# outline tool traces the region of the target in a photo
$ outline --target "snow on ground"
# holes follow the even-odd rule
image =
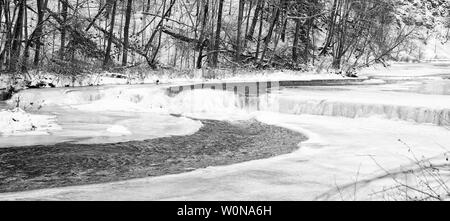
[[[32,114],[28,113],[21,109],[17,108],[12,110],[0,110],[0,136],[13,136],[36,135],[47,135],[56,130],[61,130],[61,128],[56,122],[55,116],[47,115],[42,115]]]

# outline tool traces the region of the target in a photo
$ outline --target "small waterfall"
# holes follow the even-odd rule
[[[36,111],[43,107],[58,106],[74,108],[83,111],[107,111],[148,112],[172,114],[198,114],[195,116],[201,116],[201,114],[219,114],[223,116],[227,115],[231,116],[238,113],[247,114],[253,110],[252,106],[256,107],[259,102],[257,98],[249,96],[250,87],[240,87],[234,90],[234,87],[229,90],[216,90],[211,88],[199,90],[190,90],[180,91],[176,96],[172,96],[165,91],[158,87],[130,86],[105,87],[100,87],[67,89],[61,88],[54,89],[26,90],[14,95],[8,102],[9,107],[14,107],[18,106],[27,111]],[[245,94],[245,88],[247,89],[247,97]],[[244,94],[241,94],[241,88],[244,92]]]
[[[425,107],[404,106],[388,104],[373,104],[357,103],[333,101],[321,100],[303,100],[283,98],[279,98],[277,102],[277,106],[272,106],[272,111],[275,111],[288,114],[306,114],[315,115],[332,116],[352,118],[377,116],[389,119],[397,120],[410,121],[418,123],[427,123],[442,126],[450,126],[450,109],[436,109]]]
[[[318,97],[312,98],[305,96],[301,98],[293,96],[284,96],[283,90],[279,90],[278,82],[255,82],[251,83],[236,83],[180,86],[170,88],[169,92],[158,87],[140,86],[125,86],[90,88],[62,89],[34,90],[27,90],[15,95],[12,99],[8,101],[10,106],[14,106],[15,100],[20,100],[21,109],[29,110],[33,107],[49,105],[63,105],[86,111],[127,111],[148,112],[202,116],[220,116],[223,120],[240,114],[248,115],[256,111],[268,111],[299,115],[304,114],[353,118],[377,116],[389,119],[432,124],[442,126],[450,126],[450,109],[402,105],[391,104],[354,102],[348,101],[322,100]]]

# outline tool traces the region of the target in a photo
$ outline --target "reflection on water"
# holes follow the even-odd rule
[[[171,87],[167,89],[168,95],[172,97],[176,96],[181,93],[191,90],[206,89],[217,91],[223,91],[233,93],[236,97],[235,107],[239,109],[243,109],[249,111],[262,110],[262,103],[268,106],[271,93],[279,93],[280,89],[280,82],[276,81],[268,81],[266,82],[251,82],[229,83],[214,83],[200,84]],[[194,103],[190,105],[203,105],[201,104],[194,104]]]

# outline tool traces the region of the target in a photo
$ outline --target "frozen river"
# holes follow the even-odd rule
[[[226,166],[210,167],[180,174],[130,180],[118,182],[0,194],[1,200],[22,199],[78,200],[323,200],[369,200],[400,199],[399,195],[393,196],[382,190],[396,184],[392,178],[383,176],[388,171],[396,171],[414,165],[414,155],[437,164],[446,163],[447,153],[450,146],[450,75],[441,74],[437,76],[408,79],[380,77],[350,86],[328,86],[278,87],[277,82],[242,85],[228,85],[223,92],[219,85],[213,89],[185,90],[172,96],[159,88],[145,85],[72,89],[49,89],[36,91],[30,90],[20,93],[23,104],[41,100],[40,108],[27,107],[35,113],[57,116],[56,121],[63,129],[52,131],[47,135],[2,137],[0,145],[4,147],[34,143],[48,144],[66,141],[86,143],[99,143],[151,138],[195,133],[201,126],[198,122],[182,116],[223,120],[238,120],[254,118],[264,123],[275,125],[298,131],[308,136],[309,140],[300,144],[299,150],[287,155]],[[417,178],[406,175],[400,178],[412,183],[417,182]]]

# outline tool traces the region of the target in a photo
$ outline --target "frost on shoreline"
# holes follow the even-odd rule
[[[55,116],[43,115],[30,114],[19,108],[11,110],[0,110],[0,136],[9,136],[32,135],[48,135],[50,131],[59,130],[62,128],[56,123]]]

